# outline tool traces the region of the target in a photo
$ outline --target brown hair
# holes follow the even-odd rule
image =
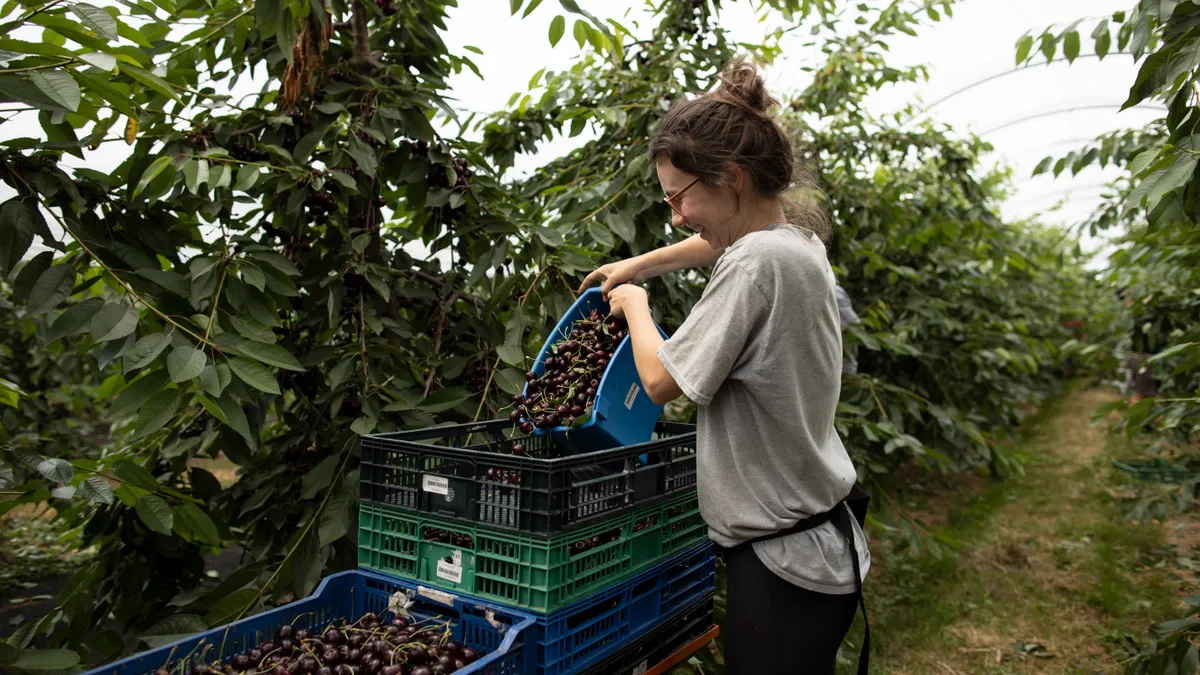
[[[726,169],[731,162],[746,171],[754,188],[763,195],[780,200],[788,217],[793,224],[808,228],[824,238],[828,232],[828,226],[818,200],[812,198],[815,189],[811,174],[803,162],[799,161],[789,138],[768,112],[778,101],[770,96],[755,64],[744,57],[738,57],[726,65],[718,77],[720,84],[716,90],[673,105],[664,117],[649,145],[649,158],[654,161],[666,156],[678,169],[697,176],[706,186],[733,189],[733,183]],[[784,196],[785,192],[800,195],[806,203],[798,204]]]

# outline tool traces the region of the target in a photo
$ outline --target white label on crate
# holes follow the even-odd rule
[[[462,553],[459,549],[452,552],[452,564],[461,567],[462,563]]]
[[[447,606],[453,607],[456,600],[457,596],[438,590],[418,585],[417,594],[421,595]]]
[[[436,571],[436,576],[456,584],[461,583],[462,579],[462,565],[447,563],[444,559],[440,559],[437,564]]]
[[[631,675],[644,675],[648,670],[648,660],[644,660],[634,668]]]
[[[443,495],[447,495],[449,491],[449,485],[448,478],[424,473],[422,485],[424,491]]]
[[[640,390],[639,384],[635,383],[631,385],[631,386],[624,400],[624,404],[627,409],[631,409],[635,400]]]

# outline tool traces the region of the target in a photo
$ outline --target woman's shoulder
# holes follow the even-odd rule
[[[774,275],[782,271],[807,276],[811,274],[823,275],[829,266],[824,245],[811,231],[799,227],[783,224],[746,235],[727,250],[722,257],[725,261],[736,264],[755,276],[762,274]]]

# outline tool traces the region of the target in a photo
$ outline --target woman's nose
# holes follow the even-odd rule
[[[683,227],[686,221],[684,217],[677,211],[673,209],[671,223],[673,227],[679,228]]]

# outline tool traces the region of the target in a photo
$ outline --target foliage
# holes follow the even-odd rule
[[[669,0],[657,8],[658,25],[642,41],[618,21],[599,21],[568,0],[549,28],[552,43],[570,33],[582,54],[569,71],[540,73],[501,113],[460,124],[483,134],[479,143],[437,133],[431,120],[451,117],[445,78],[475,67],[467,56],[449,53],[441,38],[449,1],[343,3],[158,0],[98,14],[83,3],[30,7],[10,28],[46,28],[44,44],[6,38],[10,70],[0,92],[39,112],[46,137],[1,145],[2,179],[19,194],[0,210],[0,234],[15,245],[5,264],[17,326],[50,346],[47,356],[85,382],[99,382],[111,443],[98,455],[78,455],[47,443],[13,449],[0,466],[1,489],[21,494],[0,507],[62,499],[61,517],[98,553],[59,596],[60,611],[20,628],[12,646],[90,647],[93,664],[138,646],[112,632],[84,636],[110,614],[135,637],[172,614],[202,616],[212,626],[310,592],[324,574],[354,566],[358,435],[498,416],[545,332],[569,306],[580,277],[603,260],[637,254],[677,239],[644,146],[668,102],[698,90],[739,50],[770,60],[779,53],[782,29],[758,45],[732,45],[717,19],[719,1]],[[825,34],[826,63],[814,69],[814,84],[788,105],[787,124],[812,150],[839,233],[829,246],[865,322],[851,336],[863,348],[861,377],[848,378],[838,423],[872,482],[913,461],[935,470],[1011,467],[996,441],[1053,385],[1070,334],[1062,322],[1086,308],[1089,284],[1068,237],[1030,223],[1003,223],[996,214],[1005,176],[980,170],[981,143],[931,128],[905,133],[865,114],[861,100],[880,86],[923,77],[923,68],[893,69],[884,60],[887,38],[949,13],[951,3],[894,2],[878,10],[841,9],[816,0],[772,0],[763,9]],[[668,331],[679,324],[703,287],[704,270],[651,281],[651,300]],[[503,170],[547,139],[587,129],[595,139],[519,181],[504,181]],[[64,165],[62,155],[124,139],[132,154],[111,174]],[[234,543],[246,547],[246,563],[215,587],[204,586],[204,556]],[[239,480],[227,490],[191,460],[223,454],[240,467]],[[223,93],[256,71],[269,82],[248,106]],[[105,136],[121,116],[127,121],[119,139]],[[35,238],[54,250],[25,256]],[[9,428],[38,422],[25,411]],[[204,24],[177,39],[174,32],[199,20]]]
[[[1156,99],[1167,106],[1167,115],[1144,128],[1109,134],[1061,159],[1045,158],[1034,174],[1052,169],[1056,176],[1068,168],[1075,174],[1094,164],[1113,162],[1126,170],[1113,186],[1113,193],[1086,224],[1091,230],[1118,229],[1120,249],[1112,256],[1109,280],[1126,302],[1123,318],[1133,335],[1121,342],[1126,352],[1151,353],[1145,364],[1154,370],[1158,394],[1128,406],[1123,400],[1097,411],[1097,419],[1116,409],[1123,413],[1117,427],[1132,435],[1143,432],[1172,437],[1192,452],[1179,458],[1180,467],[1195,465],[1194,442],[1200,429],[1200,227],[1200,184],[1195,179],[1197,166],[1196,127],[1200,119],[1200,79],[1200,6],[1193,2],[1140,0],[1132,10],[1100,20],[1092,34],[1096,55],[1103,59],[1113,42],[1114,29],[1119,49],[1128,49],[1140,68],[1122,109]],[[1142,675],[1197,671],[1197,597],[1186,601],[1192,610],[1183,618],[1153,627],[1155,638],[1130,665],[1127,672]],[[1079,37],[1073,26],[1056,36],[1048,31],[1041,36],[1044,56],[1051,60],[1059,42],[1069,57],[1079,51]],[[1160,496],[1151,491],[1128,504],[1134,514],[1162,512]],[[1189,481],[1173,490],[1182,504],[1192,502],[1195,484]],[[1031,58],[1029,36],[1018,43],[1017,62]]]
[[[1160,673],[1196,673],[1200,667],[1200,653],[1196,644],[1200,637],[1200,594],[1187,598],[1184,602],[1189,607],[1184,617],[1155,625],[1151,630],[1155,639],[1143,649],[1141,653],[1126,666],[1126,675],[1156,675]]]
[[[1056,176],[1069,169],[1074,175],[1090,166],[1114,164],[1126,169],[1107,199],[1085,225],[1093,232],[1117,229],[1119,248],[1112,257],[1109,283],[1123,295],[1127,305],[1121,318],[1128,332],[1140,333],[1136,344],[1127,338],[1122,345],[1125,351],[1150,352],[1149,367],[1154,369],[1160,395],[1127,407],[1122,403],[1098,412],[1099,416],[1119,407],[1123,413],[1120,425],[1131,435],[1151,427],[1159,432],[1175,432],[1185,443],[1200,431],[1200,287],[1200,230],[1195,227],[1200,210],[1200,186],[1194,181],[1198,155],[1193,148],[1195,127],[1200,115],[1195,89],[1200,59],[1195,48],[1200,42],[1200,6],[1192,2],[1159,3],[1143,0],[1131,12],[1119,12],[1098,22],[1092,34],[1096,54],[1102,59],[1114,42],[1142,65],[1122,109],[1157,99],[1167,106],[1167,115],[1144,128],[1113,132],[1061,158],[1046,157],[1036,168],[1035,175],[1052,170]],[[1077,23],[1058,34],[1046,30],[1041,37],[1044,58],[1051,59],[1059,45],[1078,53]],[[1029,35],[1018,42],[1018,63],[1037,58],[1029,49]]]

